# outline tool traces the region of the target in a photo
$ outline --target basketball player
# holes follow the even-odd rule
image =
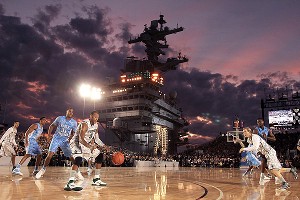
[[[246,153],[246,157],[245,155],[246,162],[247,162],[249,166],[245,173],[241,176],[246,177],[247,173],[251,173],[252,169],[255,167],[259,167],[261,165],[261,161],[257,158],[257,152],[251,153],[253,152],[249,151],[247,152]],[[236,137],[233,138],[234,143],[239,143],[243,149],[245,146],[242,141],[242,140]],[[248,147],[251,147],[251,145],[250,143]]]
[[[95,158],[95,175],[92,182],[92,186],[106,186],[107,184],[100,179],[100,170],[102,165],[103,159],[103,154],[98,150],[96,145],[102,147],[106,147],[103,142],[99,139],[98,128],[98,123],[99,115],[97,111],[93,111],[90,115],[89,119],[84,120],[79,124],[75,134],[71,141],[71,145],[74,159],[75,159],[70,172],[70,177],[68,182],[64,188],[64,190],[70,191],[73,190],[78,191],[82,190],[82,186],[75,186],[75,174],[82,162],[82,158],[87,160],[91,157]],[[91,142],[94,138],[94,144]]]
[[[243,135],[250,140],[248,140],[252,146],[246,148],[242,148],[240,149],[240,153],[244,151],[248,151],[255,152],[255,151],[259,152],[263,155],[264,155],[267,161],[267,165],[272,174],[273,174],[280,180],[281,184],[281,189],[285,189],[284,190],[289,188],[289,185],[280,173],[281,165],[278,159],[277,160],[276,152],[270,145],[266,143],[266,141],[256,134],[253,134],[253,131],[248,127],[247,127],[243,129]]]
[[[13,126],[8,129],[1,138],[0,141],[0,147],[1,145],[0,154],[0,158],[5,156],[7,157],[11,157],[11,160],[13,167],[14,170],[15,166],[16,151],[18,147],[15,140],[15,137],[17,133],[17,130],[19,126],[19,122],[17,121],[15,121]]]
[[[297,150],[300,151],[300,140],[299,138],[297,145]]]
[[[37,171],[38,171],[38,167],[41,161],[42,155],[42,153],[39,145],[37,141],[38,137],[43,133],[43,126],[47,123],[47,119],[45,117],[41,117],[39,121],[39,123],[35,123],[31,125],[25,133],[25,143],[26,153],[23,157],[19,163],[13,171],[13,174],[18,175],[23,175],[20,170],[21,165],[25,162],[28,157],[33,156],[37,156],[35,164],[35,166],[33,174]]]
[[[257,120],[257,124],[258,126],[254,129],[253,133],[256,134],[257,134],[267,142],[270,141],[276,141],[276,139],[274,135],[271,130],[264,126],[264,121],[262,118],[258,118]],[[261,163],[260,167],[261,171],[260,178],[260,182],[259,180],[260,185],[264,185],[264,182],[269,180],[272,178],[268,176],[265,176],[266,169],[267,165],[266,163],[266,159],[263,154],[262,156],[261,154]]]
[[[56,152],[58,147],[60,147],[66,157],[70,158],[71,161],[74,162],[74,158],[72,156],[71,157],[72,153],[69,143],[70,140],[73,136],[76,130],[77,126],[77,122],[72,118],[74,113],[74,112],[73,108],[68,108],[65,116],[61,116],[57,117],[54,121],[49,127],[48,131],[48,135],[52,135],[53,129],[57,128],[56,129],[50,145],[49,148],[48,154],[45,161],[43,166],[40,171],[36,174],[36,178],[39,179],[42,177],[46,170],[46,168],[49,164],[51,160],[51,159]],[[82,177],[81,173],[79,176]]]

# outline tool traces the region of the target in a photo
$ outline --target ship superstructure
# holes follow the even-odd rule
[[[176,102],[176,92],[165,95],[161,91],[164,81],[162,74],[170,70],[175,70],[178,64],[189,61],[186,57],[180,55],[175,58],[169,58],[165,61],[160,61],[158,56],[166,54],[162,48],[169,48],[165,36],[183,31],[182,27],[171,29],[164,25],[166,22],[163,15],[160,15],[160,19],[151,21],[150,27],[145,26],[144,31],[136,38],[129,40],[129,44],[140,42],[144,43],[146,47],[147,59],[139,59],[135,57],[128,57],[125,61],[125,65],[120,76],[119,82],[110,84],[104,89],[105,95],[104,99],[101,104],[99,121],[105,125],[105,135],[104,139],[107,144],[114,145],[119,145],[133,151],[141,152],[156,153],[160,151],[164,154],[172,154],[176,152],[179,135],[183,127],[187,125],[186,121],[182,116],[182,110],[177,107]]]

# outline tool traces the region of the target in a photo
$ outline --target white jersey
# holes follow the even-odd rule
[[[87,147],[82,144],[80,138],[80,134],[82,129],[82,125],[83,123],[87,124],[88,128],[85,134],[84,138],[87,143],[91,143],[94,138],[94,142],[100,146],[104,146],[104,144],[100,139],[98,133],[98,123],[91,125],[90,120],[88,119],[83,121],[78,125],[77,131],[71,141],[70,145],[72,150],[73,156],[74,158],[79,157],[81,157],[87,160],[91,158],[93,159],[97,157],[100,153],[100,152],[97,148],[92,151]]]
[[[252,134],[252,138],[248,140],[249,144],[251,144],[252,145],[244,149],[247,151],[251,151],[253,152],[257,151],[263,154],[263,155],[267,155],[273,148],[268,144],[267,143],[263,138],[258,135],[254,134]]]
[[[15,137],[17,133],[17,129],[13,127],[10,127],[4,134],[1,138],[0,140],[0,144],[4,143],[7,144],[11,144],[15,146],[17,146],[15,139]]]
[[[281,165],[277,157],[276,152],[265,140],[258,135],[253,133],[251,138],[249,138],[249,142],[253,145],[243,149],[246,151],[252,151],[252,152],[256,150],[257,151],[264,155],[266,157],[267,161],[268,168],[271,170],[274,169],[280,169],[281,167]]]
[[[81,143],[80,138],[80,136],[79,138],[82,129],[82,125],[83,123],[87,124],[88,128],[85,134],[84,139],[87,143],[91,143],[91,142],[94,138],[95,143],[96,143],[100,146],[104,146],[104,143],[100,140],[98,132],[98,123],[96,123],[92,125],[91,124],[89,119],[85,119],[87,120],[84,120],[79,124],[75,134],[71,141],[71,143],[73,143],[77,144]]]

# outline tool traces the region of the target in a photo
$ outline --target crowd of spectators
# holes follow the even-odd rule
[[[220,136],[210,142],[193,149],[189,149],[179,154],[173,155],[162,156],[161,160],[172,161],[179,161],[179,166],[188,167],[218,167],[231,168],[240,166],[241,156],[239,153],[240,145],[232,142],[227,142],[227,138],[223,136]],[[276,142],[270,144],[276,149],[278,157],[284,167],[289,167],[292,165],[300,169],[300,159],[297,153],[296,146],[300,132],[291,133],[283,132],[276,134]],[[122,166],[127,167],[134,166],[134,160],[147,161],[155,160],[157,156],[147,153],[134,152],[116,147],[112,151],[106,152],[105,151],[104,166],[114,166],[111,160],[112,154],[116,151],[124,152],[125,160]],[[50,166],[70,166],[70,162],[64,155],[59,147],[57,152],[53,157],[50,163]],[[25,153],[24,142],[24,133],[18,133],[16,136],[16,141],[19,146],[17,150],[17,155],[22,157]],[[42,135],[38,140],[42,150],[43,155],[42,156],[44,160],[47,156],[50,139]],[[33,165],[35,160],[33,156],[28,165]],[[1,137],[3,133],[0,136]]]

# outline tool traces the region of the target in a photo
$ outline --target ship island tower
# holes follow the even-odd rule
[[[179,27],[172,29],[164,25],[166,22],[161,14],[159,20],[152,20],[150,26],[145,25],[144,31],[137,37],[128,41],[129,44],[141,42],[146,46],[147,59],[138,59],[134,56],[126,58],[124,67],[121,71],[119,82],[108,84],[103,91],[105,94],[99,110],[100,114],[100,122],[103,126],[105,130],[103,139],[106,144],[123,147],[136,152],[146,152],[155,155],[158,151],[163,155],[174,155],[177,151],[177,146],[184,127],[188,125],[187,121],[182,116],[182,110],[176,106],[176,92],[172,92],[168,95],[162,94],[161,89],[164,83],[162,74],[172,70],[176,70],[177,66],[181,63],[187,62],[189,60],[184,56],[168,58],[164,61],[159,60],[159,55],[165,55],[164,49],[169,47],[165,36],[183,31],[183,27]]]

